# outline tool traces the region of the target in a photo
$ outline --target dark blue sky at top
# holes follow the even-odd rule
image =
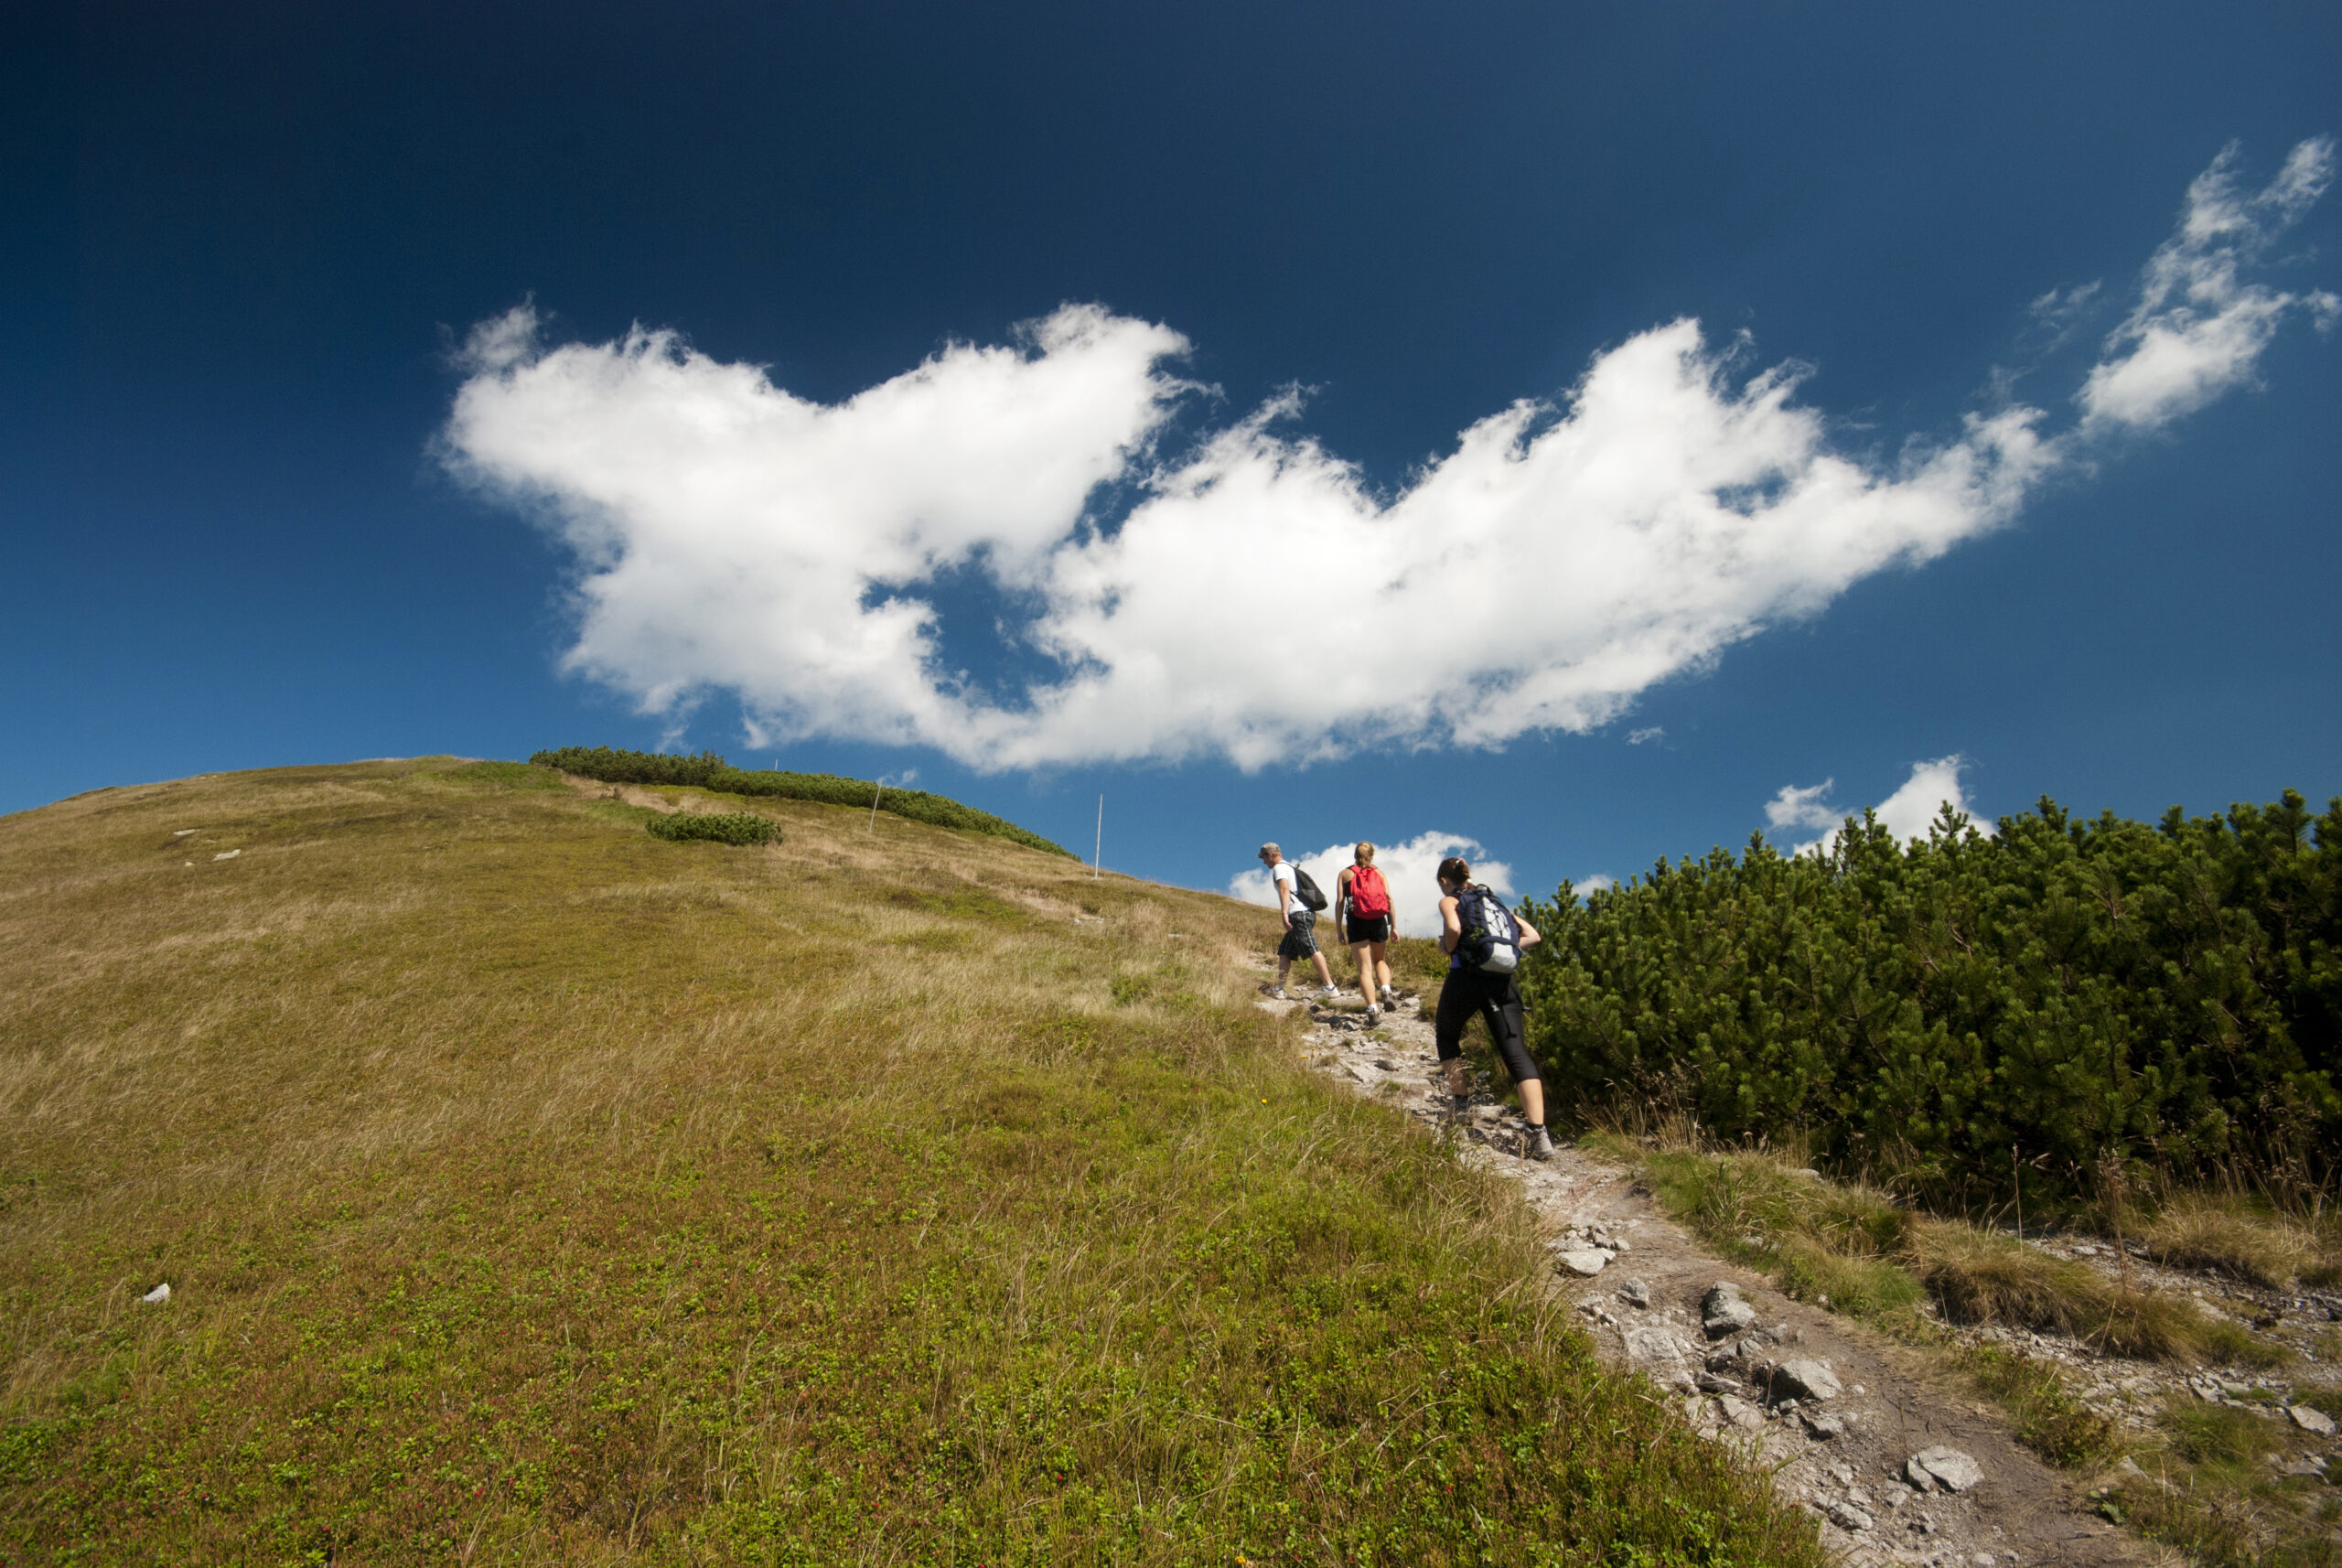
[[[13,8],[0,38],[0,811],[106,784],[283,763],[435,752],[510,757],[564,743],[657,745],[667,725],[558,671],[564,560],[528,523],[448,482],[428,450],[457,382],[446,350],[471,324],[532,295],[562,338],[665,326],[806,397],[842,399],[958,338],[993,341],[1065,300],[1094,300],[1187,333],[1226,419],[1294,381],[1315,388],[1303,426],[1388,487],[1495,409],[1565,389],[1599,349],[1683,314],[1818,368],[1803,397],[1883,446],[1951,431],[1997,366],[2028,364],[2026,303],[2050,288],[2104,278],[2111,321],[2195,176],[2233,138],[2256,187],[2300,138],[2342,128],[2342,12],[2330,5],[1250,6],[402,5]],[[2242,392],[2036,499],[2014,526],[1926,567],[1867,580],[1811,622],[1768,631],[1596,736],[1531,737],[1498,753],[1388,753],[1247,776],[1223,764],[976,776],[929,754],[818,741],[752,757],[725,702],[703,706],[682,739],[749,761],[867,775],[901,772],[1085,848],[1102,789],[1109,865],[1194,885],[1220,886],[1263,835],[1305,846],[1447,828],[1480,838],[1532,887],[1746,839],[1776,789],[1835,777],[1842,804],[1882,800],[1920,758],[1965,753],[1974,803],[2000,815],[2042,795],[2135,815],[2342,788],[2338,340],[2294,327]],[[2281,285],[2342,288],[2342,199],[2330,195],[2284,246]],[[2080,358],[2039,369],[2020,393],[2062,411]]]

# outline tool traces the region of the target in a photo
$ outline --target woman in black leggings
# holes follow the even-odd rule
[[[1526,1153],[1531,1159],[1549,1160],[1553,1150],[1546,1127],[1541,1075],[1526,1047],[1522,1004],[1515,976],[1466,966],[1457,952],[1463,935],[1458,899],[1471,886],[1469,864],[1458,857],[1449,857],[1437,867],[1443,929],[1439,945],[1451,955],[1451,966],[1441,993],[1435,1021],[1435,1042],[1456,1112],[1461,1112],[1469,1103],[1460,1042],[1465,1028],[1475,1013],[1486,1019],[1494,1043],[1518,1090],[1529,1126]],[[1523,950],[1542,940],[1529,922],[1513,914]]]

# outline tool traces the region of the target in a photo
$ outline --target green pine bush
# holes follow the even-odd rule
[[[704,813],[679,812],[654,816],[646,824],[651,836],[673,842],[705,840],[737,845],[763,844],[781,842],[784,833],[779,825],[767,818],[751,813]]]
[[[2047,799],[1988,836],[1949,810],[1925,839],[1905,844],[1866,812],[1825,855],[1785,856],[1757,837],[1738,858],[1721,849],[1580,899],[1566,883],[1553,903],[1523,907],[1548,938],[1522,967],[1535,1050],[1554,1091],[1588,1106],[1659,1105],[1728,1139],[1803,1136],[1826,1158],[1956,1203],[1998,1199],[2015,1185],[2078,1192],[2095,1187],[2109,1158],[2181,1179],[2247,1172],[2263,1179],[2315,1181],[2342,1121],[2342,798],[2315,819],[2290,790],[2276,804],[2189,820],[2175,807],[2155,827],[2111,815],[2079,822]]]

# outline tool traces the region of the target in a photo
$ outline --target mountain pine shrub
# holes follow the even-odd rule
[[[779,824],[765,817],[750,813],[704,813],[679,812],[651,816],[646,826],[652,836],[672,842],[712,841],[736,845],[752,845],[781,842],[784,833]]]
[[[1554,1092],[1596,1108],[1634,1101],[1691,1115],[1713,1135],[1737,1140],[1799,1134],[1828,1160],[1959,1202],[2095,1191],[2110,1169],[2140,1168],[2178,1180],[2243,1172],[2280,1186],[2322,1179],[2342,1116],[2342,798],[2318,818],[2290,790],[2276,804],[2189,820],[2175,807],[2154,827],[2107,814],[2080,822],[2047,799],[1987,836],[1949,809],[1925,839],[1904,843],[1866,812],[1825,854],[1785,856],[1757,837],[1738,858],[1721,849],[1580,899],[1566,883],[1552,906],[1530,900],[1524,911],[1549,937],[1522,967],[1535,1049]]]

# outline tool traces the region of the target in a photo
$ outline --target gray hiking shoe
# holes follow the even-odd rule
[[[1317,994],[1321,1000],[1330,1002],[1338,1000],[1341,994],[1340,991],[1336,987],[1328,985],[1322,988]]]
[[[1365,1015],[1370,1026],[1379,1022],[1381,1015],[1381,1007],[1370,1003],[1366,1009]]]
[[[1388,986],[1383,986],[1380,992],[1380,1004],[1386,1007],[1395,1007],[1398,1000],[1397,996],[1393,989]]]
[[[1524,1147],[1524,1157],[1535,1161],[1549,1161],[1553,1156],[1554,1149],[1547,1128],[1542,1125],[1530,1127]]]
[[[1275,1000],[1287,1000],[1286,993],[1283,985],[1274,985],[1267,988],[1265,993],[1268,998]]]

